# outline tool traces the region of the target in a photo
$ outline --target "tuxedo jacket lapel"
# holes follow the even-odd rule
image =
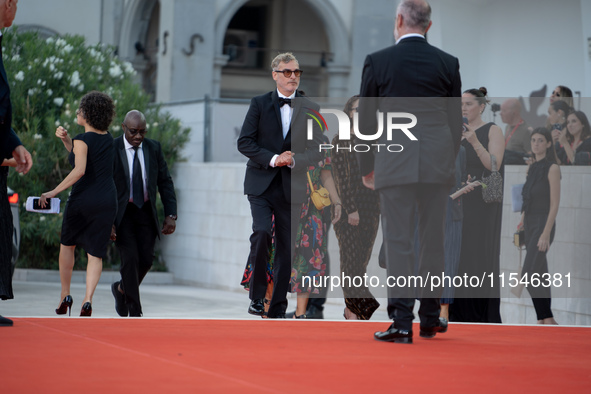
[[[125,145],[122,139],[120,139],[119,142],[119,155],[125,175],[125,178],[129,181],[130,179],[130,171],[127,159],[127,153],[126,155]]]
[[[3,55],[2,50],[2,45],[3,35],[1,35],[0,38],[0,74],[1,74],[3,79],[6,83],[8,86],[8,81],[5,69],[2,58]]]
[[[280,130],[282,130],[282,123],[280,110],[278,100],[279,96],[276,90],[274,90],[271,96],[272,100],[272,106],[276,115],[278,124],[280,126]]]
[[[293,109],[292,116],[289,129],[285,139],[287,142],[288,136],[291,141],[292,125],[294,121],[298,116],[301,111],[301,107],[302,101],[300,100],[292,100],[292,107]],[[295,97],[298,98],[303,97],[296,91]]]
[[[142,149],[144,158],[144,162],[146,175],[146,186],[149,191],[150,185],[150,180],[151,176],[150,171],[150,150],[148,146],[149,145],[145,143],[145,139],[142,145]]]

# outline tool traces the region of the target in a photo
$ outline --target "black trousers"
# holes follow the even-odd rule
[[[391,187],[379,190],[388,280],[388,316],[395,321],[396,328],[404,330],[412,330],[413,310],[416,296],[421,300],[419,312],[421,326],[431,327],[436,325],[439,317],[441,288],[435,288],[433,292],[425,283],[422,287],[411,284],[410,277],[415,276],[414,238],[415,226],[415,207],[418,207],[418,215],[420,247],[418,273],[423,279],[428,275],[440,275],[444,270],[444,238],[445,220],[449,187],[442,184],[410,184]],[[404,280],[406,286],[401,286]]]
[[[253,232],[250,238],[251,245],[250,256],[253,271],[250,285],[249,296],[251,300],[264,298],[267,286],[266,269],[272,237],[272,216],[275,216],[275,229],[276,245],[273,272],[274,289],[268,313],[268,317],[272,318],[284,313],[287,307],[287,295],[291,274],[291,262],[293,255],[293,248],[297,223],[300,214],[301,204],[290,204],[284,195],[280,173],[274,179],[267,190],[261,196],[248,195],[253,221]]]
[[[130,316],[142,316],[142,311],[139,290],[139,286],[151,267],[154,257],[154,248],[155,242],[158,232],[155,226],[150,201],[146,201],[141,209],[132,203],[128,203],[123,218],[117,230],[117,235],[116,244],[121,257],[121,267],[120,271],[122,279],[121,286],[125,294],[125,298],[129,311]]]
[[[13,220],[12,213],[7,194],[7,181],[8,167],[0,167],[0,300],[13,299],[12,280],[12,247],[13,225]]]
[[[547,252],[541,252],[538,248],[537,244],[546,224],[548,214],[526,214],[524,218],[524,224],[526,248],[527,252],[522,270],[522,274],[528,273],[528,279],[531,280],[533,274],[537,275],[538,279],[541,279],[542,275],[548,273],[548,269]],[[525,286],[530,294],[537,316],[537,320],[541,320],[553,317],[551,306],[551,288],[542,286]],[[550,245],[553,241],[555,232],[555,224],[551,230],[550,239]]]

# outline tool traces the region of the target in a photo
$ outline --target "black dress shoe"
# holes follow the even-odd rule
[[[0,326],[13,326],[13,321],[0,315]]]
[[[312,305],[311,307],[310,305],[306,311],[306,313],[307,319],[323,319],[323,311],[317,308],[316,306]]]
[[[119,291],[120,281],[113,283],[111,287],[112,293],[115,299],[115,308],[118,315],[122,317],[127,317],[129,312],[127,306],[125,302],[125,295]]]
[[[248,311],[249,314],[260,316],[263,316],[264,312],[264,304],[263,299],[254,299],[256,300],[252,300],[249,306]]]
[[[436,325],[432,327],[425,327],[421,326],[420,329],[420,337],[427,338],[431,338],[435,337],[436,333],[444,333],[447,331],[448,327],[448,323],[446,319],[441,317],[438,320]]]
[[[307,319],[323,319],[323,311],[314,306],[310,306],[306,311],[305,315]],[[294,317],[295,313],[295,311],[287,313],[286,314],[286,318],[290,319]],[[295,316],[299,319],[300,317]]]
[[[413,334],[411,330],[403,330],[395,328],[393,323],[389,328],[389,329],[383,332],[378,331],[374,333],[374,339],[381,341],[399,343],[412,344],[412,338]]]

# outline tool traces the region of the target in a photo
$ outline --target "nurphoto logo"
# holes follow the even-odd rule
[[[353,132],[357,139],[363,141],[378,141],[384,132],[384,123],[386,123],[386,140],[391,141],[394,130],[400,130],[412,141],[418,140],[414,134],[410,131],[417,123],[417,119],[415,115],[405,112],[393,112],[383,113],[378,111],[376,114],[377,118],[377,129],[375,133],[371,134],[364,134],[359,129],[359,116],[356,111],[353,115]],[[323,133],[328,129],[328,125],[322,114],[331,114],[336,116],[338,123],[338,130],[339,140],[351,140],[351,131],[350,119],[344,111],[333,109],[322,109],[318,112],[311,108],[306,107],[306,114],[311,117],[307,121],[307,139],[312,141],[314,121],[319,126]],[[362,143],[346,146],[342,146],[330,144],[319,144],[319,150],[343,150],[359,152],[366,152],[370,150],[372,146],[376,148],[378,152],[384,148],[389,152],[399,153],[403,151],[404,147],[400,144],[368,143]],[[404,119],[411,120],[407,123],[394,123],[394,120]]]

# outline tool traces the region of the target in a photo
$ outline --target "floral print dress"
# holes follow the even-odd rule
[[[300,219],[297,229],[295,253],[292,267],[290,284],[291,286],[291,292],[298,293],[310,292],[312,294],[318,294],[321,287],[321,283],[322,279],[325,275],[326,267],[325,257],[327,256],[327,225],[322,219],[322,210],[318,210],[311,201],[310,196],[310,186],[308,182],[307,187],[308,200],[302,205]],[[322,170],[331,170],[331,164],[330,151],[327,151],[324,160],[314,167],[309,167],[308,171],[315,190],[322,187],[320,176]]]

